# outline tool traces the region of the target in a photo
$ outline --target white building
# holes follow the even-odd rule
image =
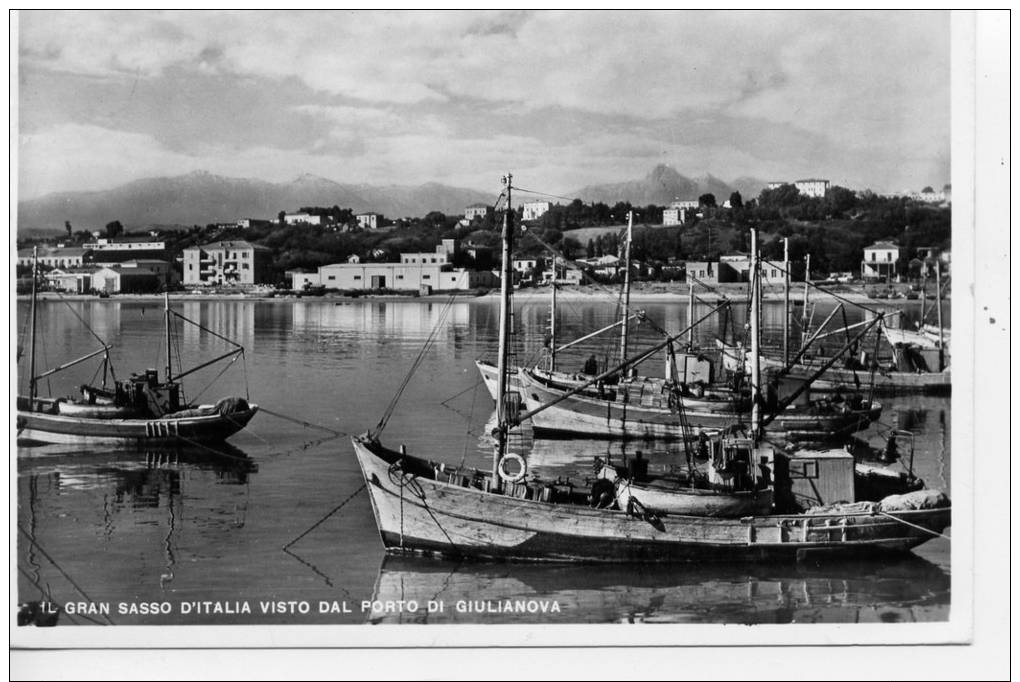
[[[284,222],[288,225],[299,225],[303,224],[312,225],[319,225],[323,224],[323,216],[301,212],[299,213],[286,213],[284,216]]]
[[[669,204],[669,208],[674,209],[696,210],[700,207],[699,201],[695,199],[696,200],[675,200]]]
[[[828,180],[824,179],[803,179],[795,181],[794,185],[798,190],[803,195],[815,198],[825,198],[830,184]]]
[[[523,204],[523,215],[522,219],[525,221],[536,220],[550,210],[551,204],[545,201],[537,201],[533,202],[527,202]]]
[[[328,289],[355,290],[387,289],[391,290],[425,292],[448,290],[467,290],[498,285],[498,278],[488,271],[475,271],[462,268],[455,268],[449,264],[361,263],[343,263],[320,266],[317,273],[292,273],[292,288],[298,290],[308,286],[323,286]]]
[[[265,283],[268,275],[268,269],[272,256],[271,250],[263,246],[239,240],[215,242],[201,246],[190,247],[183,250],[183,284],[188,285],[249,285]]]
[[[896,265],[899,259],[899,247],[895,243],[884,241],[879,241],[865,248],[863,252],[864,256],[861,266],[861,275],[864,280],[884,280],[888,281],[896,277]]]
[[[669,226],[682,225],[687,222],[687,208],[676,208],[672,207],[664,209],[663,214],[663,226]]]
[[[382,215],[375,213],[364,213],[356,215],[359,227],[363,229],[377,229],[382,218]]]
[[[469,222],[475,218],[484,218],[493,211],[492,207],[488,205],[480,203],[476,203],[465,208],[464,218]]]
[[[444,239],[436,248],[434,252],[401,253],[401,264],[424,264],[441,265],[449,263],[456,252],[457,248],[456,240],[450,239]]]
[[[153,240],[150,238],[125,237],[116,239],[99,238],[94,242],[82,244],[82,248],[95,251],[161,251],[165,250],[165,242],[160,240]]]
[[[57,247],[39,246],[37,261],[39,265],[61,268],[82,267],[87,256],[86,249],[59,245]],[[31,267],[33,262],[33,248],[26,248],[18,251],[18,265]]]

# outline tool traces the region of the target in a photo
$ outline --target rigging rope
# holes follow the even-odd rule
[[[451,296],[442,310],[437,321],[401,383],[372,433],[372,437],[377,437],[385,428],[398,402],[410,381],[438,336],[438,332],[442,328],[457,296]]]

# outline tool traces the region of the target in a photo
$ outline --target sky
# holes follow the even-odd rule
[[[198,170],[284,183],[306,173],[345,183],[418,185],[429,181],[498,192],[500,176],[509,169],[522,186],[555,194],[592,184],[640,178],[661,162],[690,177],[710,173],[727,181],[744,175],[770,181],[820,177],[854,189],[917,190],[950,182],[950,25],[946,12],[679,12],[624,11],[266,12],[47,11],[18,13],[18,198],[34,198],[51,192],[106,189],[140,178],[178,175]]]

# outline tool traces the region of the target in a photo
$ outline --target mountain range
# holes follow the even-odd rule
[[[139,179],[109,190],[62,192],[18,202],[18,229],[23,233],[30,231],[62,231],[65,220],[75,229],[98,229],[117,219],[130,230],[152,226],[193,225],[235,221],[240,218],[275,218],[281,210],[294,211],[303,206],[346,206],[357,212],[373,211],[389,217],[422,216],[431,211],[440,211],[447,214],[461,214],[466,206],[475,203],[493,203],[495,196],[491,193],[434,183],[416,186],[343,184],[307,173],[290,182],[276,183],[250,178],[231,178],[198,171],[179,176]],[[657,204],[664,205],[675,199],[694,199],[707,192],[714,193],[721,204],[736,189],[745,197],[757,196],[766,183],[752,178],[743,178],[727,183],[709,174],[691,179],[666,166],[661,165],[654,168],[644,179],[588,186],[567,194],[587,202],[600,201],[610,204],[625,200],[637,205]]]

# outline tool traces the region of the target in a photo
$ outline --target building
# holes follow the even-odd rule
[[[456,240],[450,239],[444,239],[436,248],[434,252],[401,253],[401,264],[446,264],[451,262],[453,257],[457,250],[457,245]]]
[[[434,252],[402,253],[400,263],[361,263],[359,259],[351,259],[347,262],[320,266],[316,273],[291,272],[292,289],[299,290],[308,286],[323,286],[328,289],[351,290],[371,290],[384,289],[425,293],[448,290],[466,290],[498,286],[500,280],[492,272],[455,268],[450,261],[457,250],[456,240],[443,240]]]
[[[718,264],[707,261],[687,261],[685,264],[685,272],[687,281],[692,282],[700,282],[706,284],[718,284]]]
[[[297,213],[284,213],[284,222],[288,225],[323,225],[323,216],[304,212],[299,212]]]
[[[581,284],[584,276],[582,271],[577,269],[558,266],[555,275],[555,283],[558,285],[577,285]],[[553,270],[549,270],[542,273],[541,279],[543,284],[552,284],[554,277]]]
[[[464,216],[467,221],[470,221],[476,218],[484,219],[491,213],[493,212],[493,207],[482,203],[476,203],[465,208]]]
[[[803,179],[793,182],[796,188],[803,195],[815,198],[825,198],[830,184],[828,180],[824,179]]]
[[[94,266],[64,267],[58,267],[45,274],[45,279],[49,287],[56,290],[74,294],[86,294],[92,291],[92,275],[98,268]]]
[[[523,212],[522,219],[525,221],[536,220],[550,210],[551,204],[545,201],[537,201],[533,202],[527,202],[523,204]]]
[[[766,189],[770,190],[774,190],[779,188],[785,184],[789,184],[784,181],[773,181],[766,184]]]
[[[752,264],[749,255],[740,253],[720,256],[716,274],[718,283],[736,283],[749,282]],[[761,276],[764,284],[774,283],[782,283],[784,278],[784,270],[781,263],[774,263],[763,259],[760,264]]]
[[[690,211],[697,210],[700,206],[700,202],[695,199],[693,200],[675,200],[669,204],[669,208],[682,209]]]
[[[363,263],[344,263],[320,266],[317,273],[292,273],[292,288],[298,290],[310,286],[323,286],[328,289],[357,290],[389,289],[399,291],[431,292],[446,290],[464,290],[497,286],[499,282],[497,277],[488,271],[477,271],[454,267],[450,264]]]
[[[138,270],[143,269],[153,273],[158,277],[161,284],[166,285],[171,284],[176,278],[170,263],[166,261],[154,259],[137,259],[120,263],[119,266],[123,271]]]
[[[42,246],[37,248],[37,261],[39,265],[56,268],[65,268],[80,267],[91,260],[91,253],[84,248],[74,247],[67,247],[59,243],[56,247]],[[33,263],[33,247],[18,250],[18,265],[31,267]]]
[[[138,259],[168,260],[165,242],[148,236],[126,237],[111,239],[100,238],[93,242],[83,244],[82,247],[90,252],[86,261],[98,264],[115,264]]]
[[[236,224],[237,228],[248,229],[254,227],[265,227],[271,225],[273,221],[261,219],[243,218],[237,221]]]
[[[247,286],[267,282],[272,251],[266,247],[243,241],[221,241],[201,246],[190,247],[183,250],[183,284],[188,285],[204,286],[217,285]]]
[[[92,275],[92,289],[98,292],[111,294],[118,293],[151,293],[158,292],[162,287],[164,279],[161,274],[147,267],[141,266],[126,267],[123,264],[99,267]]]
[[[359,227],[362,229],[378,229],[383,218],[384,217],[380,214],[370,212],[356,215]]]
[[[864,256],[861,266],[861,279],[872,281],[879,280],[891,281],[896,276],[897,263],[899,259],[899,247],[895,243],[884,241],[879,241],[865,248],[863,252]]]
[[[663,225],[667,226],[684,225],[687,221],[687,209],[670,207],[663,210]]]

